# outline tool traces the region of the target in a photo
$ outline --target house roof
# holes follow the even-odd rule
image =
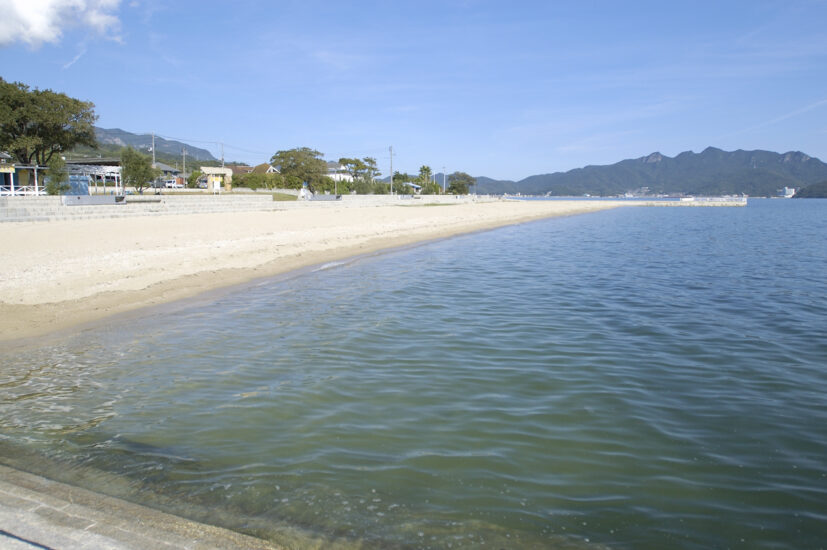
[[[160,162],[156,162],[154,166],[164,172],[174,173],[175,174],[180,173],[180,170],[171,166]]]
[[[13,158],[8,153],[1,151],[0,152],[0,159],[4,160],[10,160]]]
[[[252,169],[252,173],[259,174],[274,173],[278,173],[278,170],[274,167],[267,163],[263,163],[256,166]]]
[[[77,165],[100,166],[116,166],[120,165],[120,158],[116,157],[93,157],[91,158],[84,158],[68,159],[65,161],[67,165]]]
[[[232,170],[233,175],[237,175],[250,173],[253,169],[253,167],[245,165],[228,165],[227,167]]]

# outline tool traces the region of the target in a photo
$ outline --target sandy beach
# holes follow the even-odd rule
[[[112,315],[191,297],[204,292],[313,265],[424,241],[548,217],[578,214],[617,207],[615,202],[554,201],[470,203],[446,206],[394,206],[311,208],[262,212],[221,213],[67,221],[8,223],[3,225],[4,238],[0,244],[0,341],[28,338],[96,321]]]

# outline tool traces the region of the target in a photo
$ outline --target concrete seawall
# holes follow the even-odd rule
[[[461,204],[471,202],[488,202],[500,200],[499,198],[458,196],[430,196],[419,198],[395,195],[343,196],[341,200],[319,201],[274,201],[270,193],[254,194],[239,194],[209,195],[129,195],[123,203],[103,205],[64,205],[61,197],[51,196],[27,197],[0,197],[0,222],[44,222],[48,221],[145,216],[289,210],[307,208],[329,208],[387,206],[391,205],[410,206],[445,204]]]
[[[417,197],[394,195],[343,195],[341,200],[319,201],[273,201],[271,193],[240,193],[219,195],[190,195],[176,194],[154,195],[131,195],[121,204],[77,205],[64,205],[61,197],[49,196],[27,197],[0,197],[0,222],[37,222],[105,218],[234,212],[277,211],[311,208],[343,208],[399,205],[404,206],[443,205],[510,200],[495,196],[473,196],[433,195]],[[630,206],[669,206],[674,207],[747,206],[746,199],[697,198],[693,200],[667,201],[658,200],[648,201],[618,201]]]

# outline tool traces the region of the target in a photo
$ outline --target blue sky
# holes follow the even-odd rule
[[[797,150],[827,160],[827,1],[614,2],[492,1],[480,0],[319,2],[314,0],[206,2],[145,0],[0,0],[0,77],[58,91],[95,103],[99,126],[179,138],[219,154],[218,142],[225,142],[225,158],[258,164],[279,150],[308,145],[329,158],[373,156],[387,175],[390,145],[394,148],[394,170],[416,173],[421,165],[508,180],[595,164],[608,164],[658,151],[669,156],[714,146],[724,149]]]

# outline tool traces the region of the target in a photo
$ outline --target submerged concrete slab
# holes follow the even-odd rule
[[[271,550],[281,548],[266,541],[217,527],[200,523],[69,485],[0,465],[0,548],[19,549],[148,549],[236,549]]]

